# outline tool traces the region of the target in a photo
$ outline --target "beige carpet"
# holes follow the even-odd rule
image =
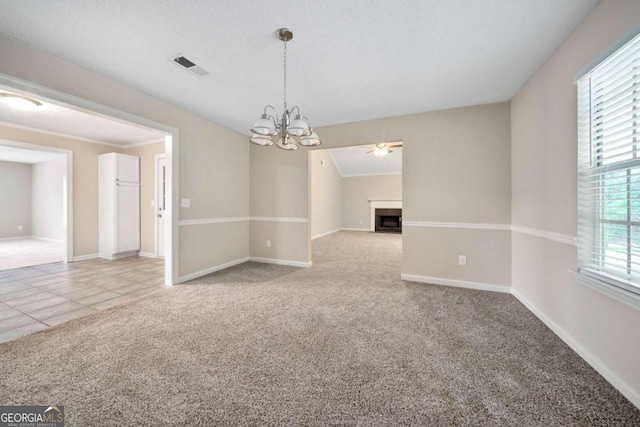
[[[117,307],[0,346],[0,403],[5,404],[63,404],[70,425],[396,425],[599,426],[640,425],[640,412],[510,295],[403,282],[399,280],[401,236],[343,232],[314,241],[314,267],[307,269],[248,263],[211,275],[190,284],[170,288]]]
[[[25,267],[30,266],[46,264],[63,261],[63,245],[60,243],[29,238],[22,239],[0,240],[0,271]]]

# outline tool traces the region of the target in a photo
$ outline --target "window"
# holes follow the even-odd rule
[[[578,267],[581,274],[632,293],[640,294],[640,35],[638,35],[593,68],[577,81],[578,87]]]

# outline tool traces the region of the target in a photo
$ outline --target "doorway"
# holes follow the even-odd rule
[[[356,146],[314,150],[309,153],[310,205],[310,221],[311,241],[339,232],[344,235],[339,238],[349,240],[347,235],[358,238],[353,232],[369,233],[373,236],[383,233],[398,235],[397,241],[401,243],[402,221],[402,142],[396,141]]]
[[[178,282],[179,251],[178,246],[178,188],[177,183],[179,134],[177,129],[137,116],[90,101],[50,89],[46,87],[0,73],[0,90],[35,99],[73,111],[81,112],[97,118],[107,118],[117,123],[124,123],[139,129],[159,132],[162,136],[161,140],[164,144],[166,160],[165,175],[165,209],[163,215],[165,224],[163,237],[165,250],[164,267],[164,281],[167,286]],[[74,248],[73,243],[74,224],[73,215],[73,206],[69,206],[66,213],[68,226],[66,230],[66,235],[68,252],[65,261],[74,261],[93,258],[94,254],[89,253],[78,256],[74,254],[74,250],[79,251],[78,247]],[[69,178],[66,186],[69,196],[74,191]],[[19,125],[23,129],[33,129],[30,125]],[[55,131],[49,133],[56,135]],[[68,156],[68,162],[72,157]]]
[[[73,260],[73,230],[72,217],[73,195],[73,153],[68,150],[0,139],[0,202],[4,207],[5,211],[0,222],[0,251],[2,259],[0,263],[0,271],[59,262],[67,262]]]
[[[309,153],[310,158],[311,206],[311,238],[318,238],[340,230],[382,232],[401,232],[402,186],[402,142],[393,142],[346,147],[314,150]],[[387,223],[383,226],[375,222],[385,217]],[[395,221],[393,228],[389,223]]]

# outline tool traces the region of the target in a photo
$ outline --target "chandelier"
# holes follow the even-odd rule
[[[284,42],[283,69],[284,67],[284,110],[280,118],[274,106],[268,105],[266,106],[261,117],[255,124],[251,130],[254,135],[250,138],[250,142],[262,146],[269,146],[274,144],[273,136],[277,139],[276,146],[284,150],[297,150],[299,145],[306,146],[316,146],[321,144],[321,140],[311,127],[307,118],[301,115],[299,107],[295,106],[290,109],[287,108],[287,42],[293,38],[293,34],[288,28],[281,28],[276,31],[277,37]]]

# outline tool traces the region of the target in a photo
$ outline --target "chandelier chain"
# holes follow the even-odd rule
[[[284,53],[283,57],[284,57],[283,63],[284,71],[284,109],[286,112],[287,108],[287,43],[285,39],[284,44]]]

